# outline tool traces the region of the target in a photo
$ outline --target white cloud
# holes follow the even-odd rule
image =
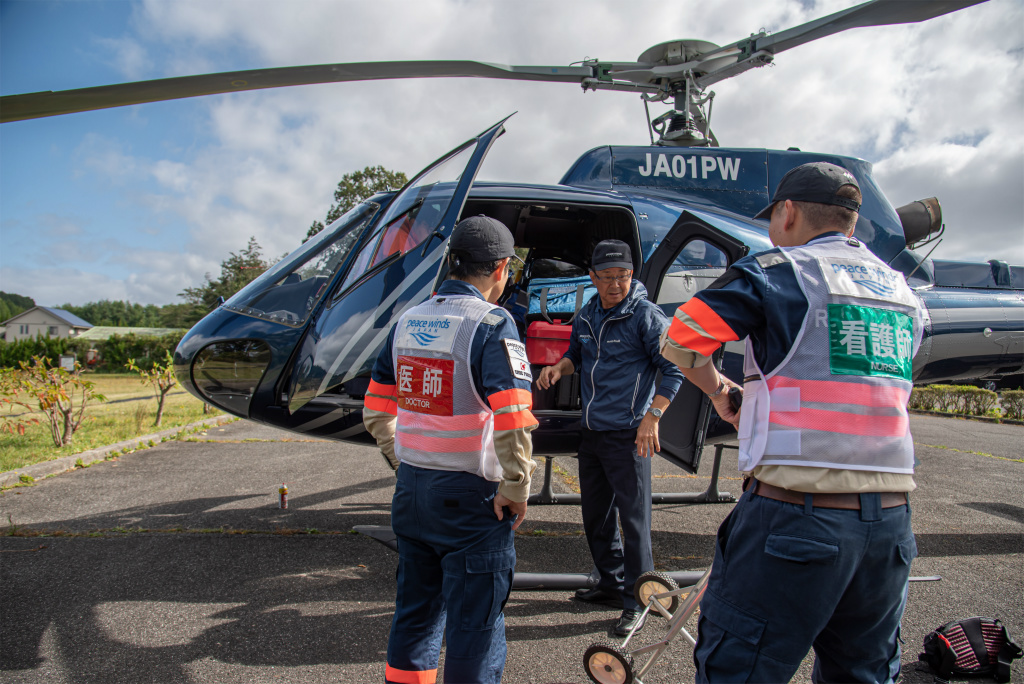
[[[137,160],[121,142],[106,136],[95,133],[87,133],[75,151],[75,159],[78,163],[74,173],[79,175],[86,174],[99,174],[110,182],[120,185],[136,177],[138,166]]]
[[[146,72],[152,68],[153,64],[144,46],[135,39],[126,37],[114,39],[108,38],[98,38],[97,43],[104,50],[110,53],[109,63],[114,69],[123,74],[126,80],[142,80]]]
[[[102,299],[128,300],[126,285],[124,282],[99,273],[82,271],[77,269],[48,267],[40,268],[6,268],[0,268],[0,282],[4,283],[4,289],[30,297],[38,304],[45,306],[58,306],[64,304],[78,305]],[[75,298],[75,293],[102,293],[99,297]]]
[[[947,144],[914,147],[897,153],[876,167],[878,181],[896,206],[931,196],[937,196],[942,204],[946,230],[941,244],[935,250],[933,257],[957,260],[982,261],[995,258],[1018,264],[1024,263],[1024,150],[1020,144],[1005,147],[990,136],[976,147]]]
[[[59,215],[51,213],[47,213],[40,216],[40,224],[46,237],[60,239],[83,234],[83,229],[77,218]]]

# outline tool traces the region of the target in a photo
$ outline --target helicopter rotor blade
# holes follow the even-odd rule
[[[817,39],[853,28],[921,22],[971,6],[978,4],[987,0],[934,0],[909,2],[905,0],[873,0],[802,25],[757,39],[756,50],[766,50],[775,54]]]
[[[179,77],[53,92],[49,91],[0,97],[0,123],[137,104],[223,93],[301,85],[351,81],[443,77],[465,77],[578,83],[595,75],[591,66],[515,66],[469,61],[397,61],[335,64],[273,68]]]
[[[708,70],[704,74],[695,79],[695,83],[702,88],[743,72],[772,62],[775,54],[821,38],[854,28],[921,22],[981,3],[988,0],[873,0],[801,25],[769,35],[763,32],[700,55],[700,60],[707,63],[714,62],[727,55],[738,52],[736,62]]]

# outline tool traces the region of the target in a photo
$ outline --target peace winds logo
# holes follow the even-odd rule
[[[854,283],[880,296],[889,297],[896,293],[896,288],[894,287],[870,278],[864,278],[852,277]]]
[[[405,323],[405,334],[421,347],[429,347],[444,337],[448,338],[447,346],[449,347],[458,323],[462,319],[446,316],[430,316],[428,317],[409,318]],[[453,320],[456,325],[452,326]]]
[[[892,299],[897,293],[902,276],[896,272],[862,261],[843,259],[830,259],[824,261],[823,266],[826,278],[829,282],[831,291],[846,294],[857,294],[856,290],[848,291],[842,286],[842,281],[845,277],[854,287],[862,288],[882,299]]]
[[[439,338],[439,336],[424,332],[408,333],[419,345],[424,347],[428,346]]]

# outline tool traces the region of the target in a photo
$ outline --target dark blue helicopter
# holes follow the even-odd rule
[[[486,154],[505,128],[503,120],[439,159],[399,191],[370,196],[192,327],[174,356],[178,378],[194,395],[235,415],[301,433],[341,440],[369,442],[360,418],[371,367],[394,322],[407,309],[425,300],[445,277],[447,238],[460,217],[484,214],[501,220],[512,232],[525,265],[510,281],[503,304],[513,312],[529,345],[536,322],[549,334],[570,319],[583,297],[573,296],[596,242],[615,237],[632,245],[637,277],[667,314],[715,279],[738,257],[770,248],[765,224],[750,218],[768,202],[770,192],[789,168],[820,159],[844,166],[857,177],[865,198],[855,234],[885,261],[903,273],[928,310],[930,322],[913,370],[916,383],[1000,377],[1024,371],[1024,268],[1003,262],[967,263],[926,259],[913,250],[937,239],[944,228],[938,201],[932,198],[894,209],[872,179],[870,163],[853,158],[791,150],[721,148],[710,127],[711,84],[771,62],[777,52],[850,28],[921,21],[967,7],[983,0],[872,1],[770,36],[762,32],[723,47],[696,40],[670,41],[646,50],[636,62],[587,61],[572,67],[527,67],[456,61],[388,62],[292,67],[174,78],[68,91],[9,96],[0,99],[0,122],[185,97],[300,84],[416,77],[478,77],[575,83],[584,89],[640,92],[645,102],[673,102],[673,109],[650,121],[651,147],[598,147],[582,155],[556,185],[473,183]],[[662,455],[693,473],[705,443],[727,437],[733,428],[718,420],[704,394],[684,385],[661,424]],[[537,454],[575,453],[580,419],[579,378],[564,378],[554,390],[535,390],[534,411],[541,425],[533,434]],[[730,342],[720,360],[727,374],[739,381],[742,346]],[[542,306],[557,289],[568,292],[569,309],[560,312]],[[538,348],[549,349],[551,341],[537,337]]]

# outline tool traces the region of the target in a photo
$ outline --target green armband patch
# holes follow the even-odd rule
[[[828,304],[831,374],[838,375],[886,376],[910,381],[912,376],[913,326],[911,316],[896,311],[862,306]]]

